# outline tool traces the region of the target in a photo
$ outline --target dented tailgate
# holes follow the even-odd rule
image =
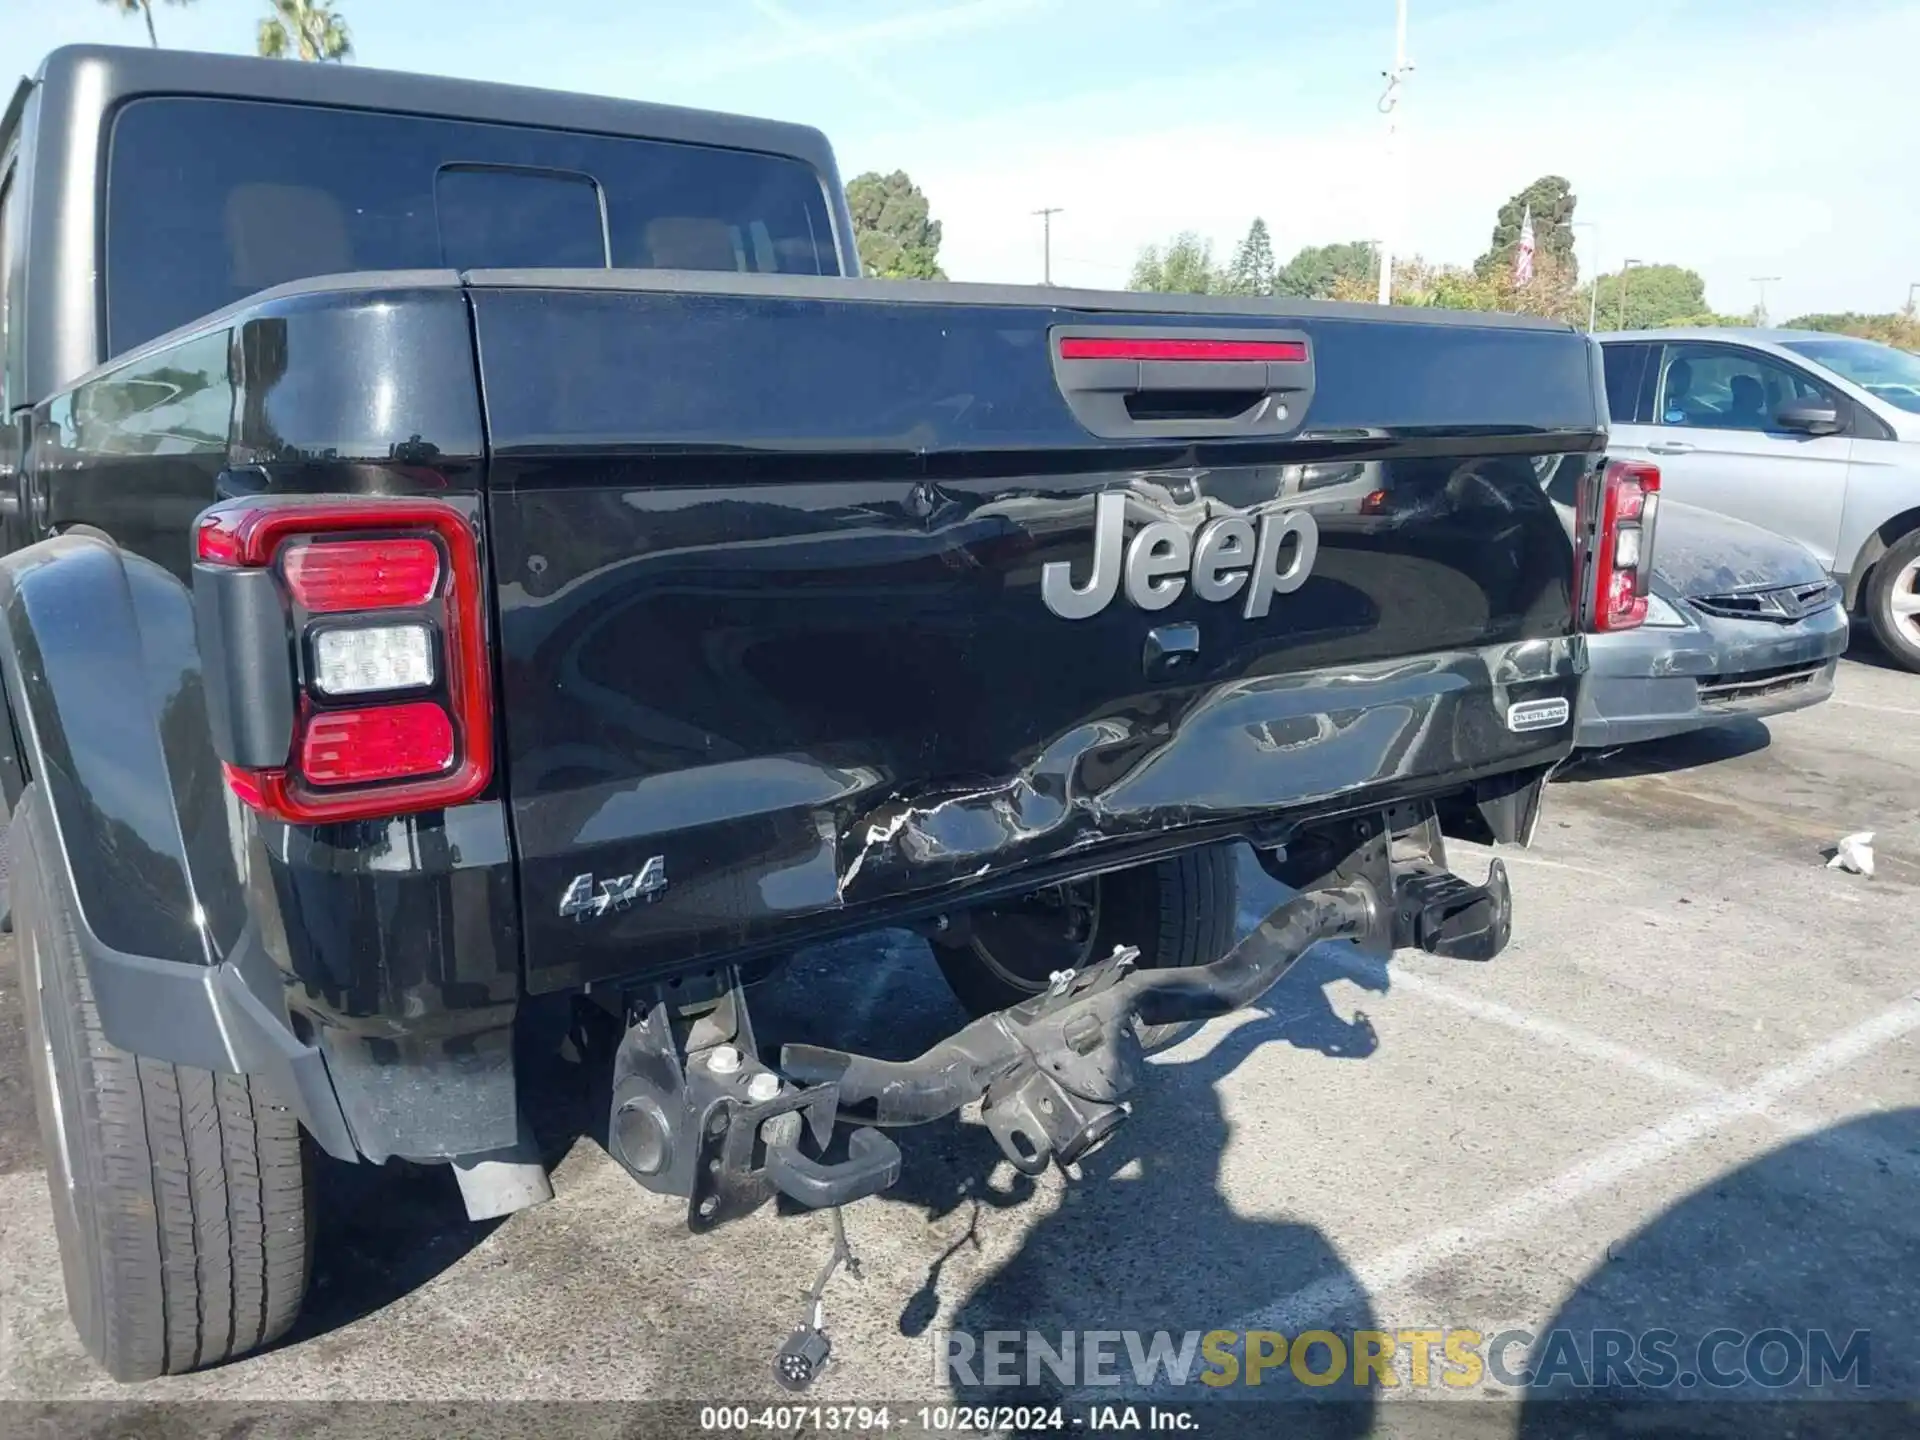
[[[529,987],[538,990],[861,926],[1234,833],[1279,837],[1291,820],[1558,759],[1572,740],[1553,700],[1573,701],[1582,652],[1571,632],[1569,540],[1539,480],[1554,456],[1597,449],[1603,431],[1587,340],[1560,327],[1318,307],[1299,310],[1058,291],[618,276],[563,282],[477,274],[470,281],[491,447],[489,498],[508,784],[521,869]]]

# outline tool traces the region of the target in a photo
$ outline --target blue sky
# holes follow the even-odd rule
[[[742,111],[817,124],[834,139],[844,173],[905,167],[927,191],[947,234],[942,259],[955,279],[1033,281],[1040,277],[1040,205],[1054,205],[1054,279],[1065,284],[1119,285],[1141,244],[1193,227],[1226,253],[1256,213],[1268,221],[1282,260],[1301,244],[1377,236],[1383,222],[1380,75],[1391,53],[1392,0],[706,0],[702,4],[396,0],[339,0],[363,63]],[[1411,0],[1410,50],[1417,67],[1402,103],[1409,159],[1403,250],[1464,263],[1485,247],[1498,203],[1542,172],[1568,175],[1578,195],[1584,267],[1616,268],[1623,257],[1688,264],[1702,273],[1717,309],[1747,309],[1764,274],[1775,319],[1808,310],[1898,308],[1920,270],[1920,141],[1912,113],[1920,2],[1832,0],[1820,6],[1762,0]],[[96,0],[0,0],[5,65],[27,71],[49,47],[76,40],[144,44],[144,29]],[[248,51],[264,0],[200,0],[155,12],[164,45]]]

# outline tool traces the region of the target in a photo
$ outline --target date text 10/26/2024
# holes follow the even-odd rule
[[[1194,1434],[1199,1423],[1190,1411],[1174,1407],[1100,1404],[1074,1410],[1060,1406],[917,1406],[896,1416],[892,1407],[848,1405],[711,1406],[700,1409],[700,1428],[706,1432],[833,1433],[856,1435],[886,1434],[896,1428],[922,1433],[952,1433],[981,1435],[1126,1431]]]

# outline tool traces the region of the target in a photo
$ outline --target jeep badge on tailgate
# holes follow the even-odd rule
[[[1129,544],[1123,539],[1127,496],[1105,492],[1097,497],[1093,570],[1085,587],[1073,586],[1069,561],[1052,561],[1042,568],[1042,597],[1048,609],[1063,619],[1087,619],[1106,609],[1119,591],[1124,568],[1126,597],[1142,610],[1155,611],[1171,606],[1190,582],[1195,595],[1206,601],[1224,602],[1246,587],[1244,618],[1257,619],[1267,615],[1273,596],[1297,590],[1309,576],[1318,548],[1318,527],[1309,511],[1262,514],[1257,531],[1250,520],[1238,517],[1214,518],[1194,532],[1172,519],[1155,520],[1141,527]],[[1289,554],[1286,541],[1289,534],[1296,540]]]

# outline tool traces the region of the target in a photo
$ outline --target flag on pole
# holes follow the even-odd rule
[[[1528,286],[1533,276],[1535,248],[1535,235],[1531,219],[1530,203],[1525,209],[1517,247],[1514,274],[1514,283],[1517,288]]]

